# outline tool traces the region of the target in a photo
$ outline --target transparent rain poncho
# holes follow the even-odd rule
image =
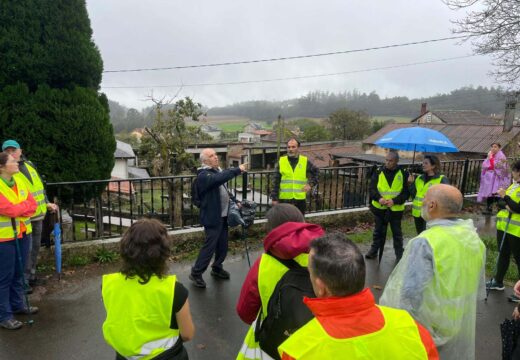
[[[441,359],[475,359],[475,331],[477,298],[484,298],[485,293],[484,282],[485,246],[478,236],[472,220],[450,219],[436,219],[427,223],[427,230],[408,242],[402,259],[391,274],[380,300],[380,304],[406,310],[420,323],[428,329],[438,349]]]

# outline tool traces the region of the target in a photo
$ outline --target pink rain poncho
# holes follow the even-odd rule
[[[484,161],[482,165],[482,171],[480,181],[480,186],[477,198],[478,203],[482,201],[496,193],[499,188],[507,189],[511,183],[509,168],[506,157],[500,149],[493,157],[491,151],[488,156]]]

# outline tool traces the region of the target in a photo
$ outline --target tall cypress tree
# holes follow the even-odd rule
[[[49,181],[69,181],[103,179],[109,178],[114,162],[115,140],[109,118],[108,102],[105,95],[99,92],[103,65],[99,51],[92,39],[92,32],[84,0],[16,0],[18,1],[0,1],[0,141],[10,138],[17,139],[22,145],[24,151]]]

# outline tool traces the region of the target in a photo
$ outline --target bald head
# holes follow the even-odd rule
[[[209,166],[213,168],[218,168],[219,166],[219,160],[217,155],[214,149],[210,148],[206,148],[201,151],[200,156],[200,160],[202,164]]]
[[[463,197],[461,192],[456,187],[445,184],[439,184],[430,187],[425,196],[423,204],[423,209],[422,214],[425,215],[425,220],[431,220],[439,218],[444,218],[457,217],[461,212],[463,204]]]

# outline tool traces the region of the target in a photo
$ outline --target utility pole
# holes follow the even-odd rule
[[[282,134],[281,129],[282,127],[281,122],[282,116],[280,115],[278,115],[277,122],[277,159],[280,159],[280,150]]]
[[[503,128],[503,132],[509,132],[511,131],[514,124],[516,104],[517,104],[518,96],[520,92],[516,91],[518,92],[511,93],[507,95],[505,105],[504,124]]]
[[[510,132],[514,125],[516,105],[518,100],[518,96],[520,95],[520,91],[518,91],[509,93],[506,97],[504,118],[503,127],[503,132]],[[512,148],[509,151],[509,156],[513,156],[515,159],[520,146],[520,143],[516,144],[512,144]]]

